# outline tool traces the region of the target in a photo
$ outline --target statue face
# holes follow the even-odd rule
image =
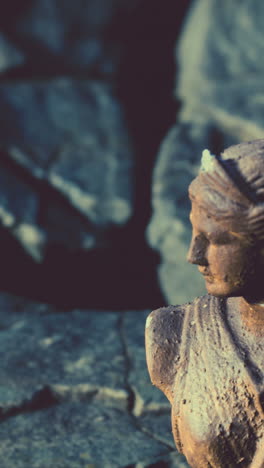
[[[208,293],[217,296],[246,295],[254,282],[259,266],[260,255],[257,255],[256,246],[252,245],[246,237],[239,233],[239,224],[238,220],[231,221],[227,220],[217,220],[208,215],[204,209],[199,206],[196,202],[193,202],[190,218],[193,229],[193,233],[192,240],[187,258],[190,263],[197,264],[200,272],[204,277]]]

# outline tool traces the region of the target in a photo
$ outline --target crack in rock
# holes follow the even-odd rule
[[[126,391],[122,389],[114,389],[106,387],[100,387],[90,384],[84,383],[72,386],[60,384],[51,385],[47,385],[35,392],[30,399],[25,400],[19,405],[12,406],[7,408],[0,408],[0,421],[3,421],[11,417],[14,417],[20,414],[36,411],[40,411],[47,408],[66,402],[75,402],[90,401],[94,399],[95,402],[101,402],[106,406],[121,409],[127,409],[128,395]]]
[[[32,412],[45,409],[53,406],[58,404],[59,402],[55,395],[52,391],[50,387],[46,386],[40,390],[35,393],[30,400],[26,400],[20,405],[11,407],[7,409],[0,408],[0,421],[2,422],[11,417],[14,417],[20,414]]]
[[[162,437],[160,437],[156,434],[155,434],[150,430],[139,424],[139,426],[138,426],[141,430],[142,432],[146,434],[154,440],[160,443],[165,447],[170,450],[175,450],[175,444],[173,443],[173,439],[171,443],[165,442],[164,438]],[[169,415],[168,416],[169,418]]]
[[[119,320],[118,327],[120,334],[120,338],[123,350],[123,354],[125,359],[125,370],[124,381],[126,389],[128,393],[128,405],[127,410],[128,408],[129,413],[134,414],[134,410],[136,403],[136,397],[135,393],[130,385],[129,380],[130,371],[131,367],[131,362],[130,357],[128,351],[124,329],[124,316],[120,314],[120,318]]]

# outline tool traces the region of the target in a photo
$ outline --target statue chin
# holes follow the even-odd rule
[[[264,303],[264,297],[262,284],[254,278],[250,281],[238,286],[221,281],[207,281],[205,278],[205,286],[208,294],[217,297],[224,298],[233,297],[237,297],[242,296],[249,303]]]
[[[207,281],[205,278],[205,286],[208,293],[209,294],[218,297],[233,297],[242,296],[244,288],[240,286],[238,287],[234,286],[233,284],[229,284],[223,281]]]

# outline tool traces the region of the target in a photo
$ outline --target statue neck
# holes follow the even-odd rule
[[[256,303],[249,302],[243,297],[241,297],[240,304],[240,312],[241,318],[245,326],[256,335],[264,335],[264,301]]]

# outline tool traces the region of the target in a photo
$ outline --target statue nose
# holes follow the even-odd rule
[[[199,236],[193,236],[187,256],[187,261],[190,263],[199,265],[204,266],[208,266],[208,262],[206,257],[207,245],[207,240],[198,235]]]

